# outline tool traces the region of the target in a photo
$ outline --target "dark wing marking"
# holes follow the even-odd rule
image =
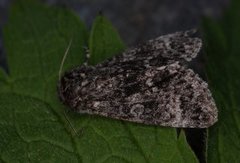
[[[206,83],[201,79],[193,71],[182,66],[177,62],[164,66],[135,69],[136,67],[124,69],[118,66],[108,67],[102,67],[92,68],[83,66],[73,70],[65,75],[61,80],[60,91],[63,101],[70,106],[76,111],[80,113],[94,114],[112,118],[141,123],[145,124],[176,127],[201,128],[209,127],[217,121],[217,110],[213,99]]]

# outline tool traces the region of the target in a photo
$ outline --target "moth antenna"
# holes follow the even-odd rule
[[[65,110],[64,111],[64,115],[67,121],[75,134],[75,135],[79,136],[77,131],[72,124],[68,118],[68,117]]]
[[[61,76],[63,65],[65,61],[70,48],[72,43],[72,37],[65,52],[62,60],[60,65],[59,72],[59,82],[61,78]]]
[[[61,76],[63,65],[65,61],[70,48],[72,44],[72,37],[65,52],[62,60],[60,65],[59,72],[59,82],[61,78]],[[69,124],[69,125],[72,129],[75,134],[78,135],[77,131],[76,130],[73,126],[68,117],[65,110],[64,111],[64,116],[67,121]]]

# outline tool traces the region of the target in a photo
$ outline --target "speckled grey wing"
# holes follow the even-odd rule
[[[127,50],[121,54],[114,57],[98,65],[100,67],[109,67],[113,66],[120,65],[120,66],[133,64],[142,65],[143,67],[160,66],[170,64],[178,61],[182,63],[191,61],[192,59],[196,57],[200,50],[202,45],[201,39],[196,36],[197,31],[195,29],[183,32],[177,32],[172,34],[164,35],[152,40],[150,40],[133,48]]]
[[[191,128],[205,128],[214,124],[217,120],[217,110],[213,99],[206,83],[201,79],[193,71],[182,66],[177,62],[164,66],[143,68],[140,66],[131,66],[126,69],[122,69],[120,66],[104,67],[91,67],[81,66],[65,74],[60,81],[59,93],[63,102],[71,107],[75,112],[99,115],[116,119],[152,125]]]

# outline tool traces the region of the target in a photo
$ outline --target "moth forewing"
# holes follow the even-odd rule
[[[95,66],[81,66],[68,72],[61,78],[59,90],[61,100],[75,111],[81,113],[94,114],[116,119],[140,123],[150,125],[154,125],[187,128],[205,128],[214,124],[217,120],[217,108],[206,83],[196,74],[192,70],[187,68],[185,62],[190,60],[196,56],[200,49],[202,43],[200,39],[196,37],[192,37],[193,31],[179,32],[173,34],[162,36],[154,40],[150,40],[141,46],[128,50],[121,54]]]

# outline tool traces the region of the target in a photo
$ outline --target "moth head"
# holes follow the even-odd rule
[[[74,69],[70,71],[65,73],[60,79],[58,85],[58,93],[61,101],[72,108],[76,108],[79,103],[81,103],[82,99],[85,96],[80,93],[83,91],[80,91],[84,88],[84,84],[87,84],[85,79],[86,79],[89,74],[91,73],[92,69],[93,68],[85,66],[81,66],[79,67]]]

